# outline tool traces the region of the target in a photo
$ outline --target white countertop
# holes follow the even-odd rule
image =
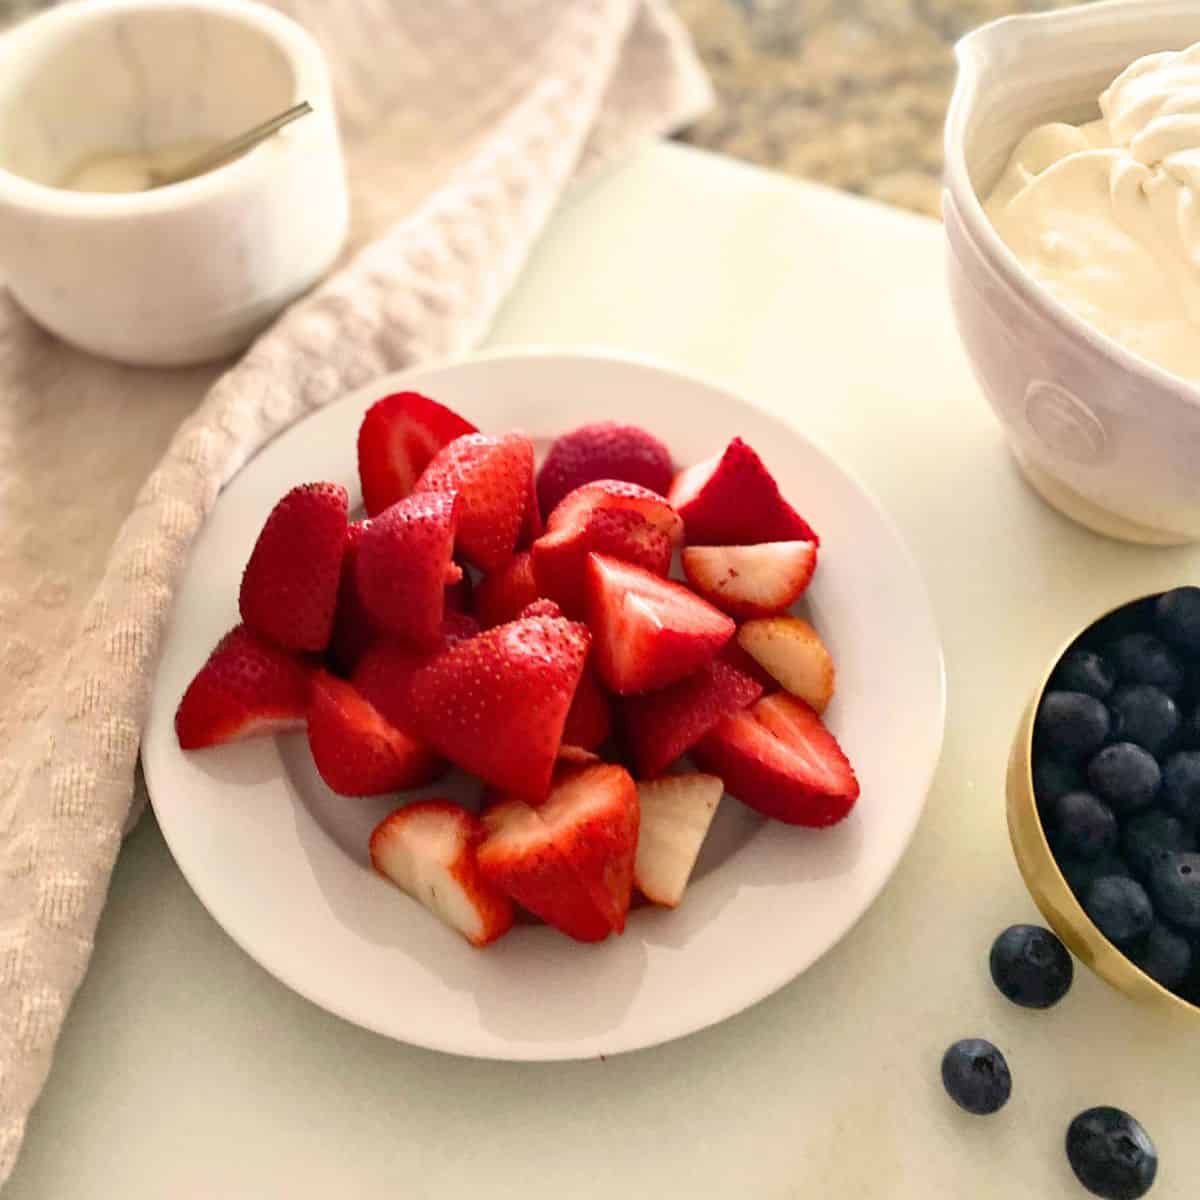
[[[558,214],[494,327],[488,344],[596,345],[644,353],[709,374],[788,416],[868,485],[897,519],[926,573],[946,646],[950,709],[943,760],[920,830],[888,889],[846,940],[792,986],[724,1025],[667,1046],[603,1061],[517,1066],[457,1059],[396,1044],[341,1022],[291,993],[244,955],[198,905],[148,816],[122,852],[89,975],[73,1007],[6,1200],[233,1198],[675,1198],[1084,1198],[1061,1152],[1066,1125],[1081,1108],[1107,1102],[1130,1109],[1146,1124],[1162,1156],[1155,1200],[1192,1195],[1200,1164],[1194,1125],[1200,1046],[1080,970],[1069,998],[1047,1014],[1016,1009],[991,987],[986,961],[992,937],[1009,922],[1038,919],[1009,852],[1002,797],[1006,752],[1022,706],[1058,643],[1093,615],[1125,597],[1200,576],[1200,550],[1141,549],[1097,538],[1046,509],[1020,481],[958,347],[943,287],[939,225],[666,144],[582,188]],[[937,1069],[945,1045],[967,1034],[991,1038],[1006,1052],[1015,1080],[1011,1103],[993,1119],[962,1115],[943,1094]]]

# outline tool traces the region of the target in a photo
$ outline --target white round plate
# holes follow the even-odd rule
[[[582,354],[509,352],[391,376],[308,418],[271,444],[225,490],[196,543],[166,640],[142,751],[146,779],[161,829],[182,871],[211,914],[253,958],[303,996],[352,1022],[409,1043],[458,1054],[513,1060],[571,1059],[632,1050],[679,1037],[732,1016],[795,978],[842,937],[878,895],[914,832],[940,751],[944,716],[943,660],[929,600],[916,566],[893,524],[854,480],[790,426],[708,383],[641,362]],[[368,834],[393,803],[335,797],[314,772],[302,733],[183,754],[176,744],[172,715],[189,680],[222,634],[237,621],[239,573],[275,500],[296,483],[324,479],[342,482],[358,504],[355,441],[362,414],[376,398],[400,388],[424,391],[491,432],[525,429],[538,443],[587,421],[612,418],[636,421],[663,439],[683,466],[713,455],[736,433],[759,450],[784,492],[822,535],[820,566],[804,605],[838,663],[838,693],[826,717],[857,769],[863,793],[850,818],[830,831],[810,831],[765,822],[726,796],[683,903],[677,911],[643,908],[631,913],[625,934],[598,945],[580,945],[546,927],[523,924],[487,950],[476,950],[368,868]],[[425,792],[455,795],[454,780]]]

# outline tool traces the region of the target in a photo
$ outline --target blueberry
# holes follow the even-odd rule
[[[1014,925],[1002,932],[993,943],[989,961],[991,976],[997,988],[1011,1001],[1023,1007],[1043,1009],[1053,1006],[1068,992],[1073,979],[1073,963],[1070,955],[1058,937],[1048,929],[1032,925]]]
[[[1187,977],[1192,967],[1193,955],[1192,947],[1186,939],[1162,923],[1155,923],[1148,936],[1145,947],[1133,958],[1137,965],[1147,974],[1166,988],[1173,990],[1179,987]]]
[[[990,1042],[980,1039],[963,1039],[950,1046],[942,1060],[941,1071],[944,1087],[953,1100],[966,1111],[976,1115],[987,1115],[998,1111],[1007,1101],[1011,1093],[1011,1075],[1003,1054]]]
[[[1154,612],[1155,626],[1161,638],[1176,649],[1187,654],[1200,656],[1200,587],[1181,587],[1162,594],[1156,601]]]
[[[1092,790],[1120,816],[1137,811],[1153,801],[1161,784],[1161,770],[1155,758],[1145,749],[1130,742],[1119,742],[1103,748],[1089,762],[1087,771]]]
[[[1157,597],[1127,604],[1094,623],[1081,637],[1080,642],[1103,653],[1108,645],[1126,635],[1144,630],[1152,626],[1154,609]]]
[[[1083,1186],[1105,1200],[1137,1200],[1151,1188],[1157,1172],[1158,1156],[1153,1143],[1142,1126],[1128,1113],[1113,1107],[1101,1106],[1083,1111],[1071,1123],[1066,1134],[1066,1153],[1072,1169]]]
[[[1086,791],[1074,791],[1061,796],[1050,808],[1057,836],[1057,844],[1063,852],[1075,858],[1092,859],[1114,848],[1118,834],[1118,825],[1114,812],[1094,795]]]
[[[1033,783],[1036,799],[1040,805],[1049,806],[1062,795],[1068,792],[1086,789],[1086,781],[1082,773],[1074,766],[1053,758],[1046,757],[1035,761],[1033,768]]]
[[[1153,809],[1137,815],[1128,820],[1121,831],[1121,848],[1124,856],[1134,874],[1143,880],[1148,877],[1155,861],[1169,853],[1194,849],[1195,839],[1183,822],[1176,817],[1159,809]]]
[[[1107,708],[1094,697],[1076,692],[1050,691],[1043,697],[1034,726],[1039,741],[1050,753],[1070,761],[1077,761],[1091,756],[1104,742],[1109,735],[1110,720]]]
[[[1131,878],[1132,874],[1124,860],[1114,854],[1105,854],[1092,861],[1076,859],[1065,856],[1059,858],[1058,864],[1072,891],[1079,897],[1084,897],[1097,879],[1112,876]]]
[[[1200,824],[1200,751],[1184,751],[1171,756],[1163,770],[1163,804],[1183,820],[1193,824]]]
[[[1149,633],[1138,632],[1128,634],[1111,643],[1107,649],[1107,655],[1115,668],[1120,682],[1131,684],[1147,684],[1158,687],[1172,696],[1183,689],[1186,677],[1183,666],[1176,656],[1160,639]]]
[[[1083,693],[1103,700],[1112,692],[1116,681],[1116,671],[1099,653],[1081,648],[1073,648],[1061,659],[1051,678],[1050,685],[1051,689]]]
[[[1165,855],[1154,863],[1150,875],[1150,890],[1159,914],[1186,932],[1193,934],[1200,934],[1200,854],[1193,852],[1178,852]]]
[[[1119,946],[1130,944],[1146,934],[1154,923],[1154,909],[1144,888],[1135,880],[1119,876],[1107,876],[1095,880],[1086,894],[1084,905],[1085,910],[1094,923],[1108,939]]]
[[[1158,688],[1145,684],[1121,687],[1109,700],[1111,719],[1111,734],[1114,738],[1135,743],[1156,756],[1160,755],[1176,735],[1181,723],[1179,711],[1173,699]]]

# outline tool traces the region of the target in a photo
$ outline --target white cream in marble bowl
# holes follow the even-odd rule
[[[243,348],[284,307],[327,272],[345,241],[348,219],[347,191],[326,63],[316,42],[295,23],[266,7],[237,0],[113,0],[59,6],[0,37],[0,280],[32,318],[67,341],[102,356],[138,365],[175,365],[213,360]],[[199,177],[157,189],[127,193],[88,193],[62,186],[82,164],[103,156],[219,142],[302,100],[310,101],[315,111],[240,158]]]

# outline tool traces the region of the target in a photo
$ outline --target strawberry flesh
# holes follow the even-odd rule
[[[741,546],[687,546],[680,555],[683,572],[693,591],[738,620],[776,615],[788,609],[807,589],[817,566],[817,546],[811,542],[793,541]]]

